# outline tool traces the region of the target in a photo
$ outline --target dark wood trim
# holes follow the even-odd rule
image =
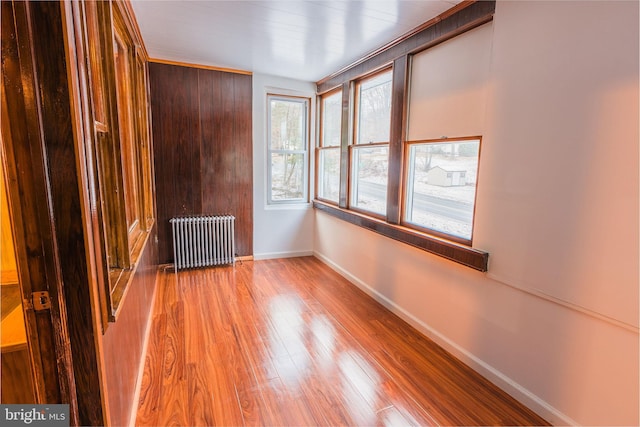
[[[495,9],[495,1],[479,1],[477,2],[464,2],[447,11],[412,31],[380,48],[361,59],[333,74],[317,82],[317,92],[322,93],[343,83],[358,77],[365,71],[375,69],[405,55],[419,51],[447,40],[469,30],[492,20]]]
[[[351,112],[350,107],[352,95],[350,83],[347,81],[342,84],[342,105],[340,159],[340,177],[339,200],[339,207],[346,208],[348,204],[349,161],[349,134],[350,136],[349,128]]]
[[[351,210],[346,210],[315,200],[313,204],[314,208],[345,221],[393,239],[410,245],[482,272],[487,271],[489,253],[423,233],[401,226],[393,224],[365,215],[357,213]]]
[[[44,145],[47,162],[47,179],[51,200],[51,209],[60,272],[68,316],[68,324],[78,400],[79,420],[82,425],[97,425],[105,423],[102,402],[102,388],[100,380],[100,362],[96,344],[97,336],[91,292],[92,281],[86,260],[87,249],[84,234],[84,219],[82,213],[82,197],[76,155],[76,135],[74,135],[73,110],[68,73],[65,26],[69,25],[63,13],[67,8],[56,2],[30,2],[31,17],[34,45],[33,55],[41,96],[39,106]]]
[[[317,93],[322,94],[342,85],[343,94],[348,93],[348,98],[343,96],[343,112],[341,157],[340,199],[338,208],[317,199],[313,202],[315,207],[326,211],[337,217],[463,264],[482,271],[487,270],[488,254],[471,248],[471,241],[459,242],[456,238],[429,231],[403,223],[405,172],[405,146],[411,55],[443,42],[492,20],[495,9],[495,1],[463,1],[463,2],[401,37],[393,41],[349,66],[317,82]],[[351,143],[355,138],[356,119],[352,115],[357,108],[354,89],[360,80],[383,70],[391,64],[393,68],[392,101],[391,113],[386,218],[355,209],[349,210],[349,200]]]
[[[406,108],[405,93],[408,93],[407,86],[408,66],[409,56],[404,56],[394,61],[393,70],[391,111],[390,124],[389,163],[387,190],[387,221],[392,224],[399,224],[401,219],[400,213],[402,204],[401,196],[403,191],[401,191],[404,161],[402,161],[403,157],[403,146],[402,142],[405,138]]]
[[[246,75],[250,75],[254,74],[250,71],[221,67],[208,65],[189,63],[156,58],[149,58],[148,61],[149,63],[153,63],[169,65],[173,65],[192,68],[202,69],[206,70],[219,71],[238,74]]]
[[[3,1],[0,15],[2,19],[2,77],[0,86],[1,104],[2,158],[6,172],[6,182],[15,242],[16,259],[23,295],[29,295],[35,291],[49,291],[52,303],[51,311],[37,312],[27,307],[25,311],[25,325],[30,348],[30,359],[37,402],[69,403],[71,422],[78,423],[77,401],[66,321],[66,307],[56,258],[52,219],[49,215],[50,200],[47,188],[45,158],[38,107],[39,97],[37,76],[33,61],[34,41],[31,34],[31,17],[28,3]],[[65,345],[60,346],[61,341],[67,341]]]

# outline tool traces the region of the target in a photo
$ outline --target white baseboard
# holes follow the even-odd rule
[[[501,372],[455,343],[410,313],[322,254],[314,251],[315,256],[331,268],[409,324],[466,364],[520,402],[554,425],[578,426],[577,422]]]
[[[253,255],[254,260],[263,260],[270,259],[287,258],[308,256],[313,256],[315,252],[311,251],[293,251],[291,252],[278,252],[255,254]]]
[[[164,271],[165,267],[159,266],[156,276],[155,285],[152,297],[150,310],[146,325],[142,351],[138,369],[138,374],[136,380],[134,395],[132,405],[128,427],[136,427],[136,422],[138,409],[145,364],[149,341],[152,328],[152,324],[155,311],[155,304],[160,282],[159,277],[160,271]]]

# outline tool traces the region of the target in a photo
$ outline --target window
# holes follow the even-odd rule
[[[129,252],[132,252],[143,231],[141,217],[141,205],[138,172],[138,148],[134,138],[134,128],[131,104],[132,95],[131,90],[131,66],[129,61],[130,55],[127,45],[124,41],[124,35],[120,33],[120,29],[117,25],[114,29],[114,52],[116,87],[117,108],[119,127],[120,151],[122,170],[126,220],[128,232],[128,240]]]
[[[268,200],[270,204],[280,203],[307,202],[307,191],[308,161],[307,157],[308,137],[308,122],[309,100],[302,98],[268,95],[268,149],[269,153],[268,182]]]
[[[392,71],[389,69],[357,82],[356,87],[356,99],[355,142],[351,149],[351,176],[350,207],[381,215],[386,215],[388,166],[389,152],[391,103]]]
[[[85,22],[88,28],[86,42],[89,54],[88,65],[89,90],[94,133],[92,150],[95,154],[96,167],[91,178],[96,185],[96,206],[100,209],[101,225],[104,239],[100,250],[104,251],[106,263],[103,273],[104,291],[100,290],[100,297],[104,299],[103,320],[115,320],[122,301],[155,222],[151,144],[149,133],[146,68],[144,53],[137,45],[134,35],[129,30],[128,18],[119,5],[115,7],[101,2],[84,2],[83,7]]]
[[[480,138],[437,141],[412,142],[408,144],[407,168],[407,188],[404,220],[407,224],[444,234],[464,243],[470,243],[472,235],[473,221],[480,142]]]
[[[323,96],[321,100],[321,109],[320,146],[317,152],[318,175],[317,186],[317,197],[337,204],[339,201],[340,177],[340,156],[341,136],[342,114],[342,91],[335,91]]]
[[[355,66],[344,69],[318,82],[317,90],[322,96],[320,104],[320,143],[316,153],[317,176],[315,208],[345,221],[481,271],[487,271],[489,254],[472,246],[479,153],[485,122],[492,40],[492,8],[480,1],[442,19],[453,29],[442,32],[429,26],[410,37],[382,50]],[[340,117],[350,122],[340,124],[340,138],[330,118],[333,113],[338,117],[338,93],[342,93]],[[462,22],[471,29],[458,34]],[[377,68],[367,70],[367,63]],[[475,26],[481,19],[485,24]]]

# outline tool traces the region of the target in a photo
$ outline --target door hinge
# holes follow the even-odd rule
[[[42,311],[51,308],[51,302],[50,297],[48,291],[36,291],[32,293],[31,303],[29,308],[33,308],[36,311]]]

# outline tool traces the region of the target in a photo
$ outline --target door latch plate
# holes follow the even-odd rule
[[[32,297],[33,309],[36,311],[40,311],[52,308],[51,307],[51,302],[50,297],[48,291],[36,291],[32,293]]]

